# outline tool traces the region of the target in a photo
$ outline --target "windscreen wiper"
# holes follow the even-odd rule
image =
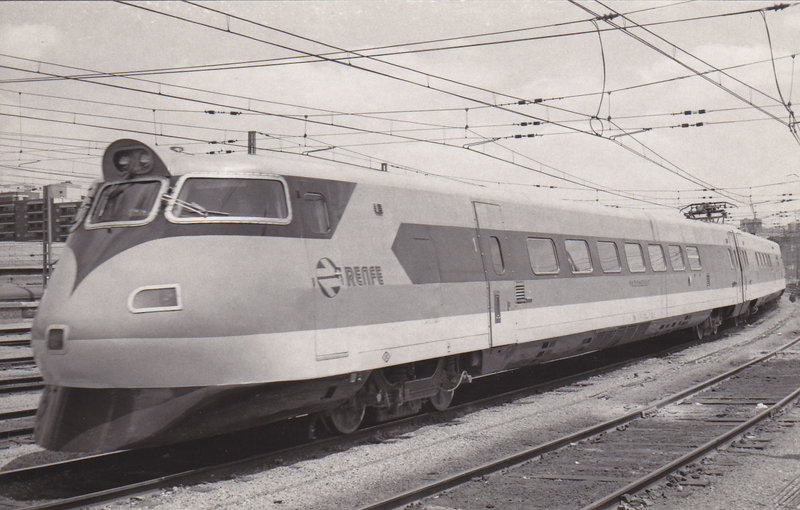
[[[201,205],[194,202],[188,202],[178,198],[169,196],[165,194],[161,199],[168,201],[174,200],[174,203],[189,211],[204,217],[213,216],[230,216],[229,212],[209,210]]]

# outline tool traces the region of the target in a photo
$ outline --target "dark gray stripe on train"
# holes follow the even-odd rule
[[[152,240],[170,237],[214,235],[253,236],[327,239],[332,237],[356,187],[356,183],[321,179],[302,178],[291,176],[284,176],[288,185],[293,214],[291,223],[286,225],[239,224],[209,223],[187,224],[177,224],[166,221],[162,211],[150,224],[137,227],[118,227],[92,230],[78,229],[69,237],[67,244],[75,254],[77,269],[73,292],[84,278],[99,265],[125,250]],[[315,233],[309,228],[307,216],[303,214],[308,204],[303,198],[304,193],[319,193],[325,197],[329,217],[330,229],[327,233]],[[171,180],[171,186],[178,180],[174,176]],[[162,257],[169,258],[169,253],[164,253]],[[160,260],[152,260],[156,265]]]
[[[647,255],[647,242],[640,240],[530,232],[482,229],[479,237],[475,228],[404,223],[399,228],[391,248],[413,284],[467,282],[486,281],[510,281],[535,279],[580,278],[619,275],[636,276],[693,273],[688,268],[688,261],[684,260],[686,267],[685,271],[654,272]],[[527,248],[527,237],[549,238],[554,241],[560,266],[557,274],[533,275]],[[564,244],[565,239],[578,239],[588,241],[593,267],[591,273],[572,273]],[[622,268],[618,273],[603,273],[596,241],[611,241],[616,243]],[[625,242],[639,243],[643,250],[646,272],[629,272],[624,247]],[[494,270],[491,259],[490,237],[496,237],[501,247],[505,271],[499,274]],[[719,270],[710,268],[712,259],[709,249],[720,249],[720,256],[728,257],[725,248],[691,244],[700,248],[704,272]],[[481,252],[486,260],[486,271],[481,260]],[[653,242],[666,248],[667,244],[680,244]],[[687,245],[680,243],[684,252]]]

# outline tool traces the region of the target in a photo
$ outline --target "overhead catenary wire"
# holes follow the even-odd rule
[[[150,91],[121,85],[90,81],[86,81],[86,83],[156,95],[160,97],[166,97],[191,101],[223,108],[232,108],[231,105],[169,94],[162,91]],[[310,119],[304,121],[321,125],[340,127],[353,130],[374,133],[374,131],[351,126],[337,124],[332,122],[321,122]],[[494,156],[495,159],[558,179],[564,179],[563,177],[548,173],[535,168],[522,165]],[[462,148],[433,140],[424,140],[402,135],[393,134],[386,136],[391,136],[457,148]],[[606,193],[621,195],[613,190],[604,189],[598,185],[572,181],[567,180],[576,184],[593,188]],[[298,120],[297,117],[247,108],[249,110],[276,117]],[[186,137],[167,135],[140,130],[122,129],[124,131],[186,139]],[[50,119],[37,118],[29,116],[18,116],[22,118],[67,123],[66,121],[54,121]],[[24,69],[19,69],[28,72],[46,74],[52,74],[39,70],[35,71]],[[104,126],[90,125],[84,123],[84,125],[106,129],[114,129]],[[13,116],[17,115],[0,113],[0,115]],[[635,197],[628,197],[632,200],[641,200]],[[476,154],[485,154],[480,152]]]
[[[590,30],[541,36],[440,47],[365,54],[367,52],[407,46],[413,46],[464,39],[483,37],[584,23],[593,18],[579,20],[478,34],[389,45],[323,53],[316,56],[294,57],[285,57],[201,65],[158,68],[77,75],[62,78],[54,77],[1,81],[0,83],[23,83],[33,81],[49,81],[58,79],[136,76],[239,69],[320,62],[326,59],[339,60],[406,55],[416,53],[462,49],[484,46],[526,42],[563,37],[588,35],[594,31]],[[750,9],[739,11],[646,23],[641,26],[653,26],[704,20],[748,14],[758,11],[760,9]],[[682,4],[692,0],[631,11],[626,13],[628,15]],[[606,28],[599,31],[608,32],[617,30],[616,28]],[[358,52],[359,55],[352,56],[352,52]],[[307,60],[296,61],[299,57]]]
[[[768,24],[766,17],[766,13],[762,10],[760,13],[763,19],[769,46],[772,66],[773,74],[777,91],[781,102],[786,109],[789,115],[789,128],[793,133],[797,134],[797,129],[795,123],[795,115],[790,103],[785,100],[782,93],[776,70],[772,42]]]
[[[639,36],[633,33],[626,28],[622,32],[655,51],[693,72],[715,86],[723,90],[734,97],[750,105],[781,124],[786,125],[786,122],[775,115],[756,105],[751,101],[729,88],[721,84],[716,82],[684,62]],[[757,92],[777,102],[779,101],[759,89],[755,88],[732,76],[690,53],[648,29],[639,25],[634,21],[612,9],[599,0],[594,0],[598,3],[618,16],[621,16],[635,26],[651,34],[664,42],[697,60],[710,67],[715,71],[722,73],[752,90]],[[623,29],[607,16],[601,16],[575,0],[568,0],[574,5],[598,17],[613,27]],[[800,138],[794,130],[789,130],[799,145],[800,143]]]
[[[614,143],[622,147],[629,152],[669,171],[683,178],[702,185],[711,185],[698,179],[675,164],[640,141],[636,140],[639,145],[648,150],[662,160],[668,162],[670,166],[665,166],[659,161],[639,153],[616,139],[609,139]],[[197,4],[189,0],[184,0],[185,2],[222,15],[229,16],[235,19],[249,23],[287,35],[342,51],[348,51],[343,48],[306,37],[295,34],[291,32],[273,27],[226,12]],[[428,76],[476,89],[489,92],[493,94],[500,95],[526,101],[525,99],[498,92],[493,90],[475,86],[452,80],[404,66],[378,59],[368,57],[371,61],[375,61]],[[500,110],[518,114],[538,120],[546,121],[551,124],[572,129],[586,134],[590,134],[583,130],[573,128],[562,123],[554,122],[550,120],[523,114],[517,111],[495,105],[495,108]],[[416,82],[398,77],[390,74],[377,71],[348,64],[348,67],[352,67],[381,75],[393,79],[419,86],[426,86]],[[460,94],[430,86],[428,82],[427,88],[436,90],[463,99],[476,102],[480,104],[492,104],[481,100]],[[276,45],[279,47],[307,54],[311,54],[306,51],[288,47],[284,45]],[[250,39],[261,41],[263,40],[242,34],[236,34],[237,35]],[[737,202],[737,199],[728,194],[719,193],[728,198]],[[208,24],[199,23],[202,27]],[[267,44],[275,44],[271,42],[266,41]],[[218,29],[216,27],[210,26],[210,28]],[[188,21],[192,23],[198,23],[194,21]],[[167,14],[168,17],[174,17],[171,15]],[[116,1],[124,3],[120,0]]]
[[[97,101],[81,98],[68,97],[61,95],[33,93],[25,92],[24,95],[39,97],[53,98],[76,102],[83,102],[91,104],[100,104],[148,111],[206,114],[212,113],[244,115],[264,115],[260,113],[234,110],[224,111],[198,109],[152,108],[126,104]],[[376,133],[388,134],[392,132],[417,132],[440,129],[464,129],[461,125],[451,125],[375,116],[374,113],[399,113],[400,111],[390,112],[335,113],[320,115],[322,116],[337,115],[364,116],[370,119],[424,126],[428,126],[423,128],[394,129],[390,130],[375,130]],[[737,111],[751,109],[748,107],[732,107],[728,108],[705,108],[697,110],[683,110],[676,112],[669,112],[634,115],[614,116],[615,120],[658,117],[665,116],[711,114],[717,112]],[[523,126],[530,125],[547,124],[540,121],[532,122],[506,123],[498,124],[478,125],[473,127],[501,127],[517,125]],[[336,132],[338,133],[321,133],[316,136],[352,136],[353,133]],[[558,121],[565,124],[583,122],[582,119],[562,119]],[[459,111],[457,107],[456,108],[438,109],[433,111]],[[279,135],[273,132],[270,136],[281,136],[290,137],[295,136],[285,133]],[[764,108],[773,108],[780,107],[779,105],[760,105]],[[80,112],[68,112],[73,114],[84,115],[96,115]],[[18,92],[0,88],[0,92]],[[630,128],[636,131],[643,128]],[[549,133],[551,135],[565,133]],[[210,129],[222,129],[220,128],[206,128]],[[142,119],[141,122],[149,122]],[[199,128],[205,127],[195,126]]]
[[[117,0],[117,2],[178,20],[259,42],[308,55],[316,55],[309,52],[230,30],[230,28],[223,29],[210,24],[126,2]],[[432,86],[428,83],[420,83],[383,72],[349,63],[330,61],[352,68],[361,70],[410,84],[445,93],[463,99],[489,105],[486,101]],[[264,28],[343,51],[347,51],[335,46],[298,35],[216,9],[189,2],[185,2],[197,7]],[[701,183],[696,178],[673,163],[669,162],[670,167],[663,165],[660,161],[640,154],[636,151],[617,140],[611,140],[631,153],[667,170],[681,177],[696,183]],[[372,60],[432,77],[437,76],[415,70],[411,68],[368,57]],[[537,120],[547,120],[510,109],[494,105],[497,109],[514,113]],[[549,123],[589,134],[588,132],[550,121]],[[649,149],[662,160],[667,161],[664,157]],[[648,148],[644,143],[637,140],[638,145]],[[462,84],[462,83],[442,78],[446,81]],[[722,194],[732,200],[738,200],[728,195]],[[482,90],[486,90],[479,87],[473,87]],[[502,94],[506,97],[512,96]]]

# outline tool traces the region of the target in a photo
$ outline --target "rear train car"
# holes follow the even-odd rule
[[[31,340],[46,386],[37,415],[36,442],[53,450],[99,451],[153,445],[212,435],[315,412],[341,433],[356,430],[369,408],[378,420],[415,412],[424,404],[445,409],[458,385],[472,378],[645,339],[672,330],[693,328],[700,338],[714,332],[724,319],[744,316],[780,296],[785,286],[778,245],[726,226],[683,220],[660,220],[647,214],[543,202],[527,196],[428,177],[392,175],[299,156],[193,156],[173,150],[156,151],[132,139],[112,143],[103,159],[104,178],[85,205],[85,216],[70,237],[40,305]]]

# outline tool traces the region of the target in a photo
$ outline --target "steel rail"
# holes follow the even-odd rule
[[[612,429],[641,417],[645,417],[668,405],[676,402],[731,377],[752,366],[768,359],[800,342],[800,335],[782,346],[760,357],[658,401],[644,408],[626,414],[543,444],[477,466],[376,502],[360,507],[360,510],[370,510],[389,509],[404,505],[466,482],[474,478],[504,469],[561,448],[570,444]],[[769,414],[770,409],[761,414]]]
[[[23,409],[23,410],[0,412],[0,422],[15,420],[25,418],[29,418],[35,416],[37,411],[36,409]],[[4,429],[0,429],[0,440],[7,440],[13,437],[32,435],[34,431],[33,426],[25,426],[23,427]]]
[[[28,377],[23,377],[7,379],[0,379],[0,394],[5,393],[39,390],[44,388],[42,377],[37,376],[32,376]]]
[[[36,362],[32,356],[28,356],[24,357],[0,358],[0,364],[15,365],[24,365],[33,364]]]
[[[12,334],[17,333],[29,333],[31,330],[31,323],[13,323],[9,324],[0,324],[0,335]]]
[[[0,439],[7,440],[13,437],[26,436],[31,435],[35,432],[33,427],[22,427],[24,428],[19,428],[0,431]]]
[[[26,339],[4,340],[0,340],[0,347],[26,346],[30,347],[30,338]]]
[[[4,421],[21,418],[30,417],[36,415],[37,409],[26,409],[22,410],[5,412],[0,413],[0,421]]]
[[[800,397],[800,387],[778,402],[744,422],[673,461],[645,475],[616,491],[584,507],[580,510],[594,510],[605,508],[618,501],[623,495],[638,492],[659,481],[671,473],[705,455],[716,448],[728,442],[745,431],[751,428],[765,419],[773,417],[783,408]]]

